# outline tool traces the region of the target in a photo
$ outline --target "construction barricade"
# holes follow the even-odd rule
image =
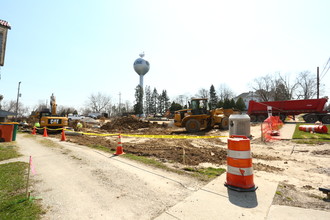
[[[233,135],[228,138],[227,163],[227,173],[225,186],[233,190],[241,192],[248,192],[255,191],[257,188],[254,183],[253,179],[253,175],[252,160],[250,146],[250,140],[245,136]]]
[[[276,140],[278,138],[274,138],[274,136],[278,136],[280,135],[279,131],[281,127],[282,129],[283,123],[280,119],[279,116],[269,116],[261,125],[261,127],[262,137],[264,141]]]

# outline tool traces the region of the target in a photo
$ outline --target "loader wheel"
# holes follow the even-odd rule
[[[201,125],[199,121],[195,119],[191,119],[187,121],[186,124],[186,130],[189,132],[197,132],[201,129],[200,128]]]
[[[229,118],[228,117],[224,117],[221,122],[220,128],[223,130],[228,130],[229,128]]]

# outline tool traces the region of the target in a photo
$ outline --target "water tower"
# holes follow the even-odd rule
[[[140,81],[139,85],[143,88],[143,78],[145,74],[149,71],[150,67],[150,66],[149,62],[143,59],[144,55],[144,51],[143,53],[139,54],[140,58],[136,59],[133,65],[135,71],[140,77]]]

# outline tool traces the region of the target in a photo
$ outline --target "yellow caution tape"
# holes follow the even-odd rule
[[[129,137],[134,137],[149,138],[168,139],[205,139],[220,138],[229,137],[227,136],[190,136],[184,135],[186,136],[178,135],[150,135],[132,134],[118,134],[120,133],[112,134],[107,134],[91,133],[77,132],[67,129],[60,128],[56,129],[52,129],[45,127],[49,130],[63,130],[84,135],[97,136],[120,136],[118,135]],[[36,128],[39,129],[45,129],[43,128]]]
[[[153,138],[159,138],[176,139],[206,139],[215,138],[228,137],[226,136],[191,136],[173,135],[147,135],[129,134],[122,134],[122,136],[131,137],[136,137]]]

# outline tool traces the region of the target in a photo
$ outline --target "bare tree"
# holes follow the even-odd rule
[[[306,99],[310,99],[314,97],[316,95],[317,91],[317,87],[316,78],[312,76],[310,71],[303,71],[305,72],[300,72],[297,78],[298,92],[297,97],[298,95],[298,98]]]
[[[8,111],[11,112],[16,112],[16,105],[17,101],[11,100],[8,102],[4,101],[2,106],[2,110]],[[29,114],[29,108],[24,106],[21,102],[18,102],[18,112],[17,110],[18,117],[20,117],[25,116]]]
[[[218,94],[218,97],[220,101],[224,101],[225,99],[229,99],[229,100],[233,98],[234,98],[235,95],[233,91],[225,84],[221,84],[219,87],[217,94]]]
[[[293,99],[293,95],[296,90],[298,83],[296,82],[292,84],[291,84],[289,79],[289,75],[282,76],[279,72],[278,76],[275,95],[276,93],[281,98],[277,100],[291,100]]]
[[[254,83],[252,87],[255,91],[255,93],[261,100],[262,101],[269,101],[273,100],[274,96],[273,97],[274,87],[274,81],[273,77],[269,74],[268,75],[254,79]]]
[[[99,92],[97,95],[93,94],[90,95],[87,102],[87,106],[93,111],[95,112],[99,112],[106,111],[111,105],[111,97],[106,95]]]
[[[196,95],[196,97],[201,98],[208,98],[209,97],[209,93],[208,90],[207,90],[203,88],[201,89],[200,89]]]
[[[182,107],[187,106],[188,106],[188,102],[190,99],[191,98],[187,95],[179,95],[175,100],[175,102],[181,105]]]

